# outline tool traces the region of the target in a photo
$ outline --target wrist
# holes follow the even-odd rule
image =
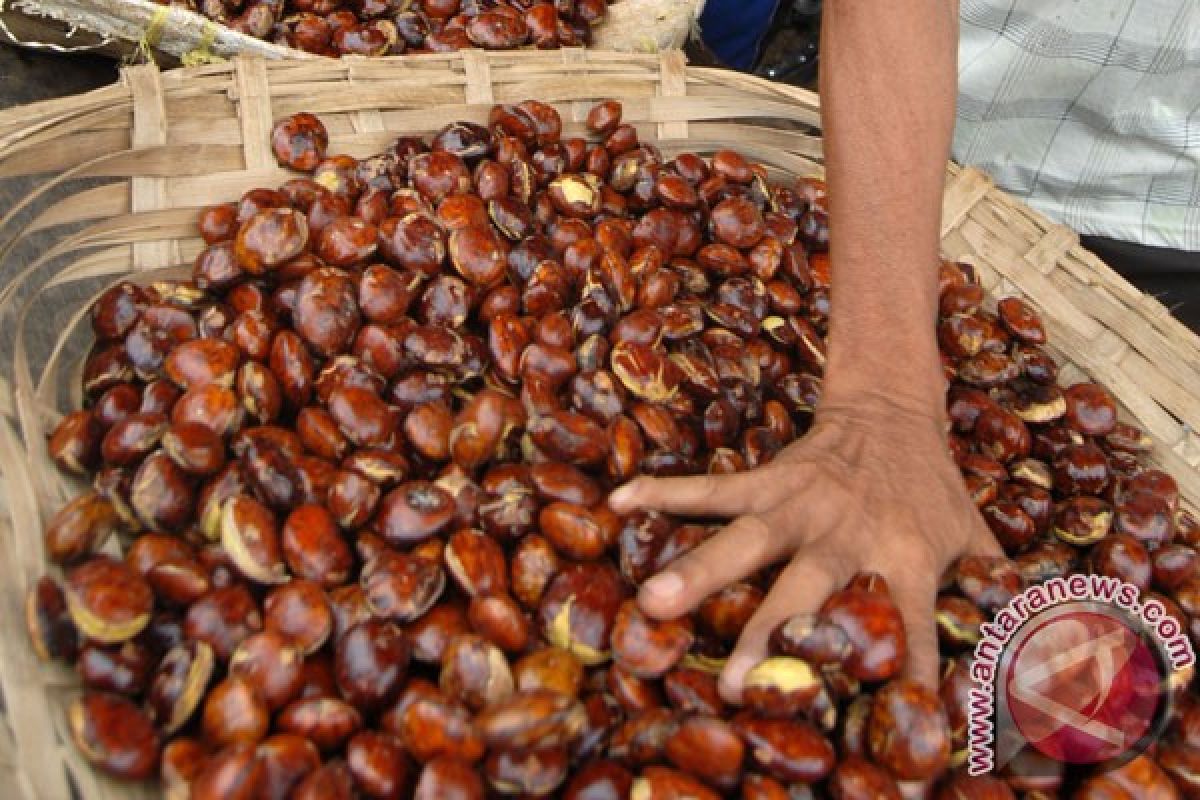
[[[832,334],[823,382],[821,405],[850,407],[859,402],[871,404],[881,401],[910,415],[941,420],[945,415],[945,395],[947,387],[936,342],[917,339],[909,342],[893,341],[886,346],[842,341],[838,347]]]

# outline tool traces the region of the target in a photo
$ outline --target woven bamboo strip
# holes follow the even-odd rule
[[[614,96],[623,102],[625,117],[666,153],[735,147],[765,165],[774,177],[820,173],[819,105],[812,93],[734,73],[685,67],[679,54],[652,56],[569,50],[556,52],[466,53],[369,60],[268,61],[253,59],[161,73],[151,66],[126,70],[119,84],[81,96],[0,112],[0,179],[31,175],[34,188],[0,217],[0,354],[11,368],[0,371],[0,451],[20,455],[0,462],[10,529],[0,532],[0,558],[7,567],[0,638],[0,676],[10,740],[0,728],[0,777],[9,766],[24,797],[66,798],[67,774],[87,799],[145,795],[97,777],[65,741],[61,710],[75,689],[71,673],[36,663],[20,626],[20,603],[28,584],[45,570],[40,533],[43,520],[76,489],[46,459],[44,435],[61,413],[79,402],[78,375],[89,337],[86,305],[104,286],[126,277],[148,282],[171,266],[188,264],[202,246],[193,229],[196,208],[287,179],[271,158],[267,138],[274,120],[300,109],[320,112],[331,133],[332,150],[362,155],[377,151],[398,134],[427,134],[454,119],[484,120],[490,104],[534,97],[555,103],[568,134],[579,134],[587,110],[595,100]],[[1018,293],[1044,315],[1065,380],[1097,379],[1116,394],[1126,418],[1144,427],[1156,441],[1152,461],[1175,475],[1187,506],[1200,507],[1200,343],[1154,299],[1141,294],[1080,246],[1076,236],[998,191],[983,173],[950,165],[943,207],[943,254],[975,263],[991,299]]]

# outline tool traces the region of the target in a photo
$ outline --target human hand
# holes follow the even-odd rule
[[[1002,555],[1002,551],[969,498],[959,472],[948,451],[941,413],[926,413],[880,395],[870,394],[820,406],[810,433],[783,450],[769,464],[744,473],[662,478],[640,477],[613,492],[608,502],[615,511],[656,510],[676,514],[733,518],[728,526],[642,584],[637,600],[648,615],[662,619],[677,618],[695,609],[705,597],[774,563],[789,559],[759,609],[747,624],[722,673],[720,684],[725,699],[738,703],[744,674],[766,657],[768,637],[777,624],[798,612],[816,612],[829,594],[859,572],[877,572],[885,578],[906,624],[909,676],[936,687],[939,668],[934,606],[940,576],[961,554]]]

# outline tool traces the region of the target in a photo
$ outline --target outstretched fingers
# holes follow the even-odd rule
[[[677,559],[642,585],[638,598],[640,606],[650,616],[661,619],[673,619],[694,610],[706,597],[780,559],[786,553],[787,543],[782,536],[773,535],[769,525],[760,517],[743,515],[686,554]]]
[[[746,673],[768,656],[768,639],[775,627],[793,615],[804,612],[816,612],[835,587],[841,584],[845,577],[837,562],[820,551],[805,552],[802,548],[791,563],[780,573],[760,607],[747,623],[720,677],[719,688],[726,701],[739,704]]]

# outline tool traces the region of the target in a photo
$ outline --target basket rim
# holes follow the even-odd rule
[[[103,187],[75,193],[26,225],[23,213],[31,198],[0,215],[0,270],[14,261],[14,249],[37,222],[45,231],[75,220],[83,225],[21,267],[26,273],[0,291],[0,337],[10,335],[9,322],[38,310],[19,296],[22,289],[61,285],[84,275],[150,278],[149,267],[186,262],[184,244],[195,208],[171,193],[171,186],[198,171],[194,164],[176,163],[193,141],[227,135],[237,138],[225,145],[205,143],[232,173],[248,180],[275,180],[263,134],[279,109],[353,89],[363,97],[404,84],[419,86],[425,97],[450,98],[423,105],[397,101],[403,112],[377,106],[331,110],[331,132],[339,142],[363,144],[396,134],[387,121],[447,113],[480,114],[515,87],[547,86],[568,125],[577,126],[588,101],[580,98],[584,78],[616,87],[636,84],[647,91],[628,96],[638,126],[665,148],[704,149],[719,144],[722,130],[755,137],[746,141],[784,163],[819,163],[803,133],[784,128],[782,122],[819,121],[819,100],[811,92],[724,70],[684,66],[682,54],[637,55],[581,50],[574,52],[489,53],[478,51],[371,59],[266,60],[243,56],[226,63],[161,71],[151,65],[127,68],[115,86],[0,112],[0,178],[29,173],[47,177],[44,192],[70,191],[74,177],[101,177]],[[1171,403],[1187,402],[1200,420],[1200,392],[1181,399],[1200,378],[1200,339],[1171,317],[1159,302],[1136,291],[1080,245],[1077,236],[1000,191],[978,170],[949,164],[942,220],[943,248],[953,255],[967,255],[992,276],[989,295],[1038,293],[1033,304],[1054,302],[1050,336],[1060,342],[1076,376],[1120,375],[1127,413],[1155,421],[1154,435],[1173,469],[1187,470],[1186,498],[1192,506],[1200,496],[1200,450],[1193,433],[1171,419]],[[41,370],[20,355],[8,377],[0,376],[0,447],[19,456],[1,463],[3,503],[13,535],[0,537],[0,551],[15,573],[9,592],[1,594],[11,613],[0,632],[0,686],[18,708],[45,707],[52,683],[29,653],[11,593],[50,568],[33,541],[43,512],[70,490],[62,476],[40,474],[47,464],[41,431],[59,406],[51,401],[71,375],[65,363]],[[22,781],[35,788],[65,784],[55,773],[85,769],[56,718],[19,734],[38,744],[37,758],[19,759]],[[74,258],[71,269],[47,275],[58,252]],[[141,240],[130,226],[153,224]],[[81,779],[100,785],[90,772]],[[1144,388],[1133,380],[1145,374]]]

